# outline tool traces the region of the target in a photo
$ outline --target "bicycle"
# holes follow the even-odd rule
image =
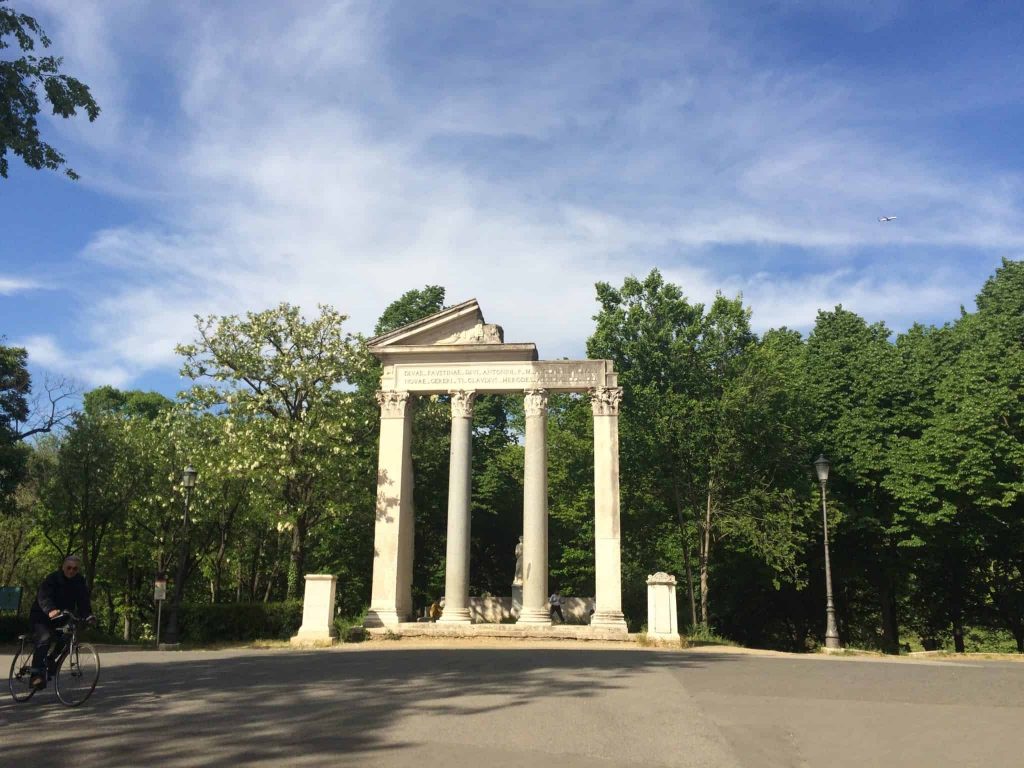
[[[99,681],[100,663],[98,652],[89,644],[79,642],[80,629],[89,621],[64,610],[60,616],[68,619],[67,623],[57,630],[65,635],[63,647],[53,663],[56,694],[61,703],[70,707],[78,706],[90,697]],[[38,690],[31,684],[34,644],[30,633],[19,636],[20,646],[12,661],[9,679],[10,692],[16,702],[27,702]],[[46,676],[50,677],[50,660],[48,656]]]

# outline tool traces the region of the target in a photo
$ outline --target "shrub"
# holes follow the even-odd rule
[[[179,623],[182,639],[187,641],[203,643],[223,641],[238,641],[262,639],[286,639],[294,635],[302,624],[302,602],[298,600],[272,603],[189,604],[182,605]]]
[[[363,612],[358,615],[350,617],[339,617],[335,619],[334,626],[338,634],[339,640],[344,643],[361,642],[366,639],[366,633],[363,624],[366,612],[364,608]]]

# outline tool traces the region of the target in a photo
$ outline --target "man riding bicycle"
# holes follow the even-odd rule
[[[89,589],[84,578],[80,573],[82,559],[76,555],[69,555],[63,562],[62,567],[47,576],[40,585],[30,613],[35,648],[32,667],[31,686],[42,689],[46,684],[46,669],[61,653],[63,642],[63,635],[57,632],[54,621],[60,617],[63,611],[70,611],[80,616],[92,618]],[[51,655],[47,657],[50,644],[56,635],[57,641]]]

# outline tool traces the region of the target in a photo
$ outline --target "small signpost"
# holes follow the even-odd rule
[[[0,587],[0,612],[11,612],[20,615],[20,606],[22,591],[20,586],[6,587]]]
[[[167,578],[165,572],[158,572],[154,584],[154,600],[156,601],[158,609],[156,631],[156,643],[159,648],[160,638],[162,603],[166,599],[167,585]]]

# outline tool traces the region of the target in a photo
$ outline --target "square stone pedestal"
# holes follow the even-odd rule
[[[303,605],[303,621],[297,635],[291,638],[290,645],[304,647],[329,646],[337,642],[337,634],[334,624],[334,610],[336,591],[336,577],[332,575],[309,575],[305,575],[305,587]]]
[[[661,571],[648,577],[647,581],[648,589],[648,618],[647,631],[648,637],[656,639],[675,640],[679,638],[677,617],[676,594],[676,578]]]

